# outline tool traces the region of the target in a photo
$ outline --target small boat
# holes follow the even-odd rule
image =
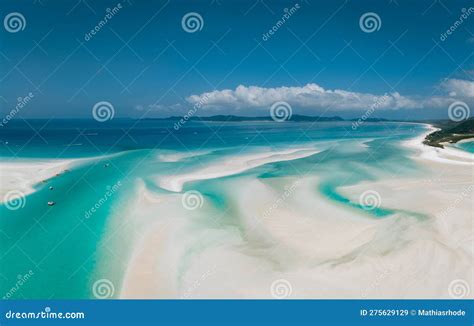
[[[48,206],[54,206],[55,204],[55,202],[53,201],[48,201]]]
[[[51,187],[50,185],[49,190],[53,190],[54,189],[52,185]]]

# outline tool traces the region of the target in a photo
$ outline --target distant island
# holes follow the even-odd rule
[[[423,142],[424,144],[435,147],[444,148],[443,143],[455,143],[464,139],[474,138],[474,117],[462,122],[454,122],[450,120],[431,120],[427,121],[401,120],[395,120],[379,118],[366,118],[363,122],[404,122],[427,123],[441,129],[428,135]],[[178,116],[174,116],[163,118],[146,118],[143,120],[181,121],[192,121],[215,122],[274,122],[275,120],[270,116],[261,116],[254,117],[230,115],[215,115],[213,116],[192,116],[188,117]],[[360,119],[345,119],[339,116],[324,117],[318,116],[292,115],[288,122],[325,122],[360,121]]]
[[[461,140],[465,139],[474,138],[474,118],[471,118],[462,122],[440,122],[433,124],[437,127],[441,129],[430,134],[426,137],[423,143],[427,145],[435,147],[444,148],[443,143],[456,143]]]
[[[212,116],[193,116],[189,117],[181,116],[173,116],[162,118],[145,118],[142,120],[155,120],[174,121],[178,121],[183,119],[187,121],[198,121],[221,122],[251,122],[258,121],[267,122],[265,121],[272,122],[276,121],[270,116],[257,116],[253,117],[247,116],[225,115],[216,115]],[[295,114],[285,121],[292,122],[323,122],[346,121],[357,121],[362,119],[359,118],[345,119],[339,116],[324,117],[320,116],[313,116],[299,115]],[[414,122],[412,121],[408,121],[392,120],[380,118],[368,118],[363,120],[365,122],[382,122],[384,121],[389,122],[391,121],[396,122]]]
[[[230,115],[216,115],[212,116],[197,116],[187,117],[179,116],[173,116],[165,118],[145,118],[148,120],[169,120],[174,121],[183,119],[187,121],[199,121],[222,122],[240,122],[263,121],[270,121],[274,122],[275,120],[270,116],[251,117]],[[311,116],[297,115],[293,115],[287,121],[299,122],[308,121],[345,121],[344,119],[338,116],[329,117]]]

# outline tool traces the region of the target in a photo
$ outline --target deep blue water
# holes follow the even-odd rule
[[[100,123],[92,120],[13,120],[0,130],[0,157],[52,157],[59,158],[95,156],[136,149],[164,149],[182,151],[201,149],[252,146],[269,146],[305,143],[317,141],[389,137],[393,139],[406,138],[419,133],[422,129],[422,125],[393,123],[366,123],[353,130],[351,122],[287,122],[283,123],[269,122],[188,122],[178,130],[174,130],[174,121],[117,119]]]

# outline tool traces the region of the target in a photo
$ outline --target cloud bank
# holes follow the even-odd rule
[[[192,104],[203,103],[202,107],[237,113],[243,108],[262,108],[267,109],[274,103],[278,101],[284,101],[293,106],[298,107],[319,110],[337,111],[350,110],[365,110],[376,104],[378,109],[383,110],[436,108],[448,107],[454,98],[474,98],[474,82],[465,80],[450,79],[441,83],[441,89],[447,92],[446,96],[423,97],[415,96],[404,96],[397,92],[382,94],[361,93],[337,89],[332,90],[326,89],[315,83],[311,83],[301,87],[283,87],[269,88],[239,85],[236,89],[217,90],[187,97],[187,101]]]
[[[463,80],[455,79],[449,79],[442,83],[442,87],[449,92],[449,96],[455,97],[468,98],[474,98],[474,82],[472,81]]]

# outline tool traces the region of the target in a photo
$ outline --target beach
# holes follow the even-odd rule
[[[53,319],[76,320],[74,324],[107,325],[359,325],[474,326],[474,61],[474,6],[472,1],[283,1],[246,0],[212,1],[24,1],[4,0],[0,90],[0,290],[5,323],[35,318],[44,324]]]
[[[16,160],[7,161],[0,162],[0,177],[2,181],[0,189],[0,202],[3,202],[7,194],[13,191],[20,192],[25,195],[34,192],[34,185],[41,183],[44,180],[50,179],[68,168],[72,162],[72,160],[24,160],[18,159]]]
[[[50,160],[40,157],[1,163],[3,195],[14,189],[25,193],[27,204],[24,209],[5,211],[10,220],[2,225],[9,238],[1,238],[8,253],[1,258],[6,262],[27,268],[55,271],[55,284],[46,273],[36,272],[42,283],[52,284],[51,297],[97,297],[93,287],[99,280],[108,280],[112,285],[111,298],[133,299],[288,298],[424,298],[435,299],[452,297],[453,285],[472,288],[473,230],[472,202],[473,154],[454,148],[434,148],[421,144],[426,134],[433,131],[433,126],[416,124],[390,124],[390,133],[378,125],[370,125],[354,138],[345,135],[346,125],[333,127],[337,132],[320,141],[296,142],[268,146],[268,139],[280,136],[272,130],[258,146],[244,147],[221,146],[204,149],[197,147],[187,151],[144,149],[103,156]],[[32,223],[26,232],[15,221],[26,220],[36,211],[41,213],[40,226],[58,236],[42,250],[34,244],[45,231]],[[31,261],[9,254],[16,252],[15,237],[21,241],[19,252],[35,248],[38,252],[30,255]],[[42,297],[44,290],[32,281],[26,290],[33,297]],[[37,185],[53,177],[60,195]],[[68,285],[72,278],[77,286],[72,295]],[[52,197],[57,206],[48,208],[45,204]],[[13,269],[4,273],[13,277],[19,273]]]
[[[344,187],[339,190],[354,202],[358,202],[360,194],[369,189],[380,194],[380,205],[396,210],[394,214],[385,219],[374,219],[337,206],[315,192],[319,181],[317,177],[292,178],[275,181],[244,178],[238,181],[222,181],[227,189],[234,189],[230,195],[239,213],[240,230],[230,225],[219,230],[214,229],[202,231],[201,235],[180,233],[178,224],[194,225],[186,219],[206,219],[207,210],[202,217],[197,213],[186,213],[179,217],[179,222],[161,222],[148,231],[133,257],[124,285],[123,298],[272,298],[272,281],[284,279],[291,285],[291,298],[450,298],[449,288],[453,280],[467,280],[472,286],[472,200],[472,155],[461,152],[430,147],[422,144],[426,135],[435,129],[427,125],[427,132],[401,144],[411,151],[410,157],[423,167],[424,173],[419,177],[386,179]],[[200,238],[214,245],[200,249],[199,260],[190,264],[179,285],[169,281],[169,270],[179,271],[179,250],[169,238],[189,237],[189,241],[200,243]],[[170,188],[171,180],[164,187],[178,192],[184,182],[228,175],[228,164],[221,164],[221,171],[214,165],[212,177],[202,171],[174,178],[176,186]],[[160,206],[166,211],[174,211],[179,204],[179,197],[175,197],[174,209],[171,203]],[[286,197],[282,189],[290,190]],[[159,280],[167,280],[165,287]]]

